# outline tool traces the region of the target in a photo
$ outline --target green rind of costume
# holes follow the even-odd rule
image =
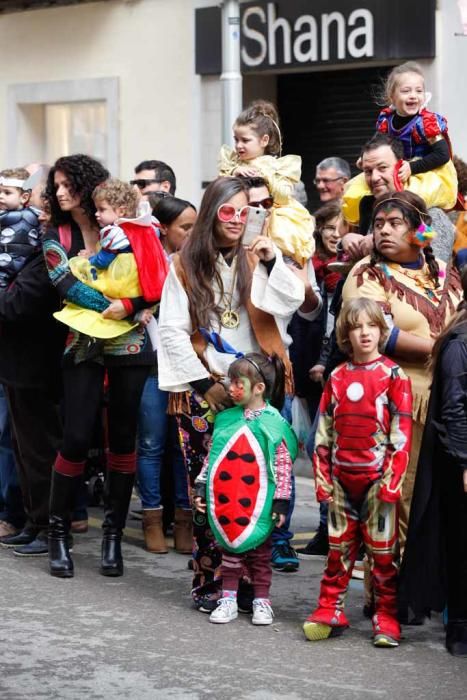
[[[239,554],[258,547],[269,537],[274,527],[274,522],[271,517],[275,486],[274,460],[276,451],[281,442],[285,441],[292,460],[297,458],[298,442],[294,431],[276,409],[268,404],[259,417],[249,420],[245,420],[243,407],[235,407],[224,411],[216,416],[212,443],[209,459],[206,494],[207,510],[210,526],[217,541],[224,550]]]

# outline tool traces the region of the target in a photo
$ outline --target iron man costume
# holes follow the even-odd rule
[[[400,638],[400,628],[397,615],[398,502],[410,452],[412,420],[412,398],[410,381],[396,363],[382,356],[371,362],[358,365],[348,361],[333,371],[325,387],[320,405],[320,415],[313,461],[318,501],[330,501],[328,520],[330,549],[321,584],[318,608],[306,619],[344,629],[349,624],[343,609],[346,592],[361,541],[365,544],[370,563],[375,595],[376,613],[373,618],[374,633]]]

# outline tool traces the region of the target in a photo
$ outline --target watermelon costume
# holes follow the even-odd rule
[[[293,463],[297,455],[298,443],[292,428],[273,407],[267,404],[258,417],[251,420],[245,418],[244,409],[239,406],[224,411],[216,416],[213,437],[207,470],[206,498],[208,519],[216,540],[225,551],[240,554],[256,548],[268,539],[274,527],[274,522],[271,517],[276,486],[275,471],[275,458],[277,449],[284,441]]]

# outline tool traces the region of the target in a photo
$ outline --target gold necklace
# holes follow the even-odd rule
[[[220,318],[221,324],[224,328],[231,329],[238,328],[240,321],[240,317],[238,312],[232,309],[233,296],[234,292],[238,266],[237,265],[237,256],[234,263],[232,263],[235,267],[233,274],[230,292],[226,294],[224,293],[221,301],[224,301],[226,296],[230,299],[227,307],[222,313]]]

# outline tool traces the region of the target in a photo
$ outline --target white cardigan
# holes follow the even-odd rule
[[[165,283],[161,299],[159,319],[158,376],[160,390],[179,392],[191,389],[190,382],[209,377],[209,373],[193,349],[190,338],[193,331],[189,311],[189,301],[185,290],[180,282],[172,265]],[[291,340],[287,333],[287,326],[293,314],[304,302],[304,284],[285,264],[279,249],[275,248],[276,260],[269,277],[265,266],[258,263],[252,275],[251,302],[258,308],[274,316],[285,347],[289,347]],[[214,316],[209,331],[215,331],[236,350],[245,353],[260,351],[246,309],[238,306],[238,295],[235,289],[232,307],[240,315],[240,322],[237,328],[229,329],[222,327]],[[225,376],[231,363],[235,359],[235,355],[218,352],[210,342],[204,353],[204,358],[211,371]],[[226,292],[230,291],[234,271],[219,253],[217,263]],[[310,263],[309,277],[315,291],[319,295],[313,269]],[[312,313],[300,314],[312,321],[320,311],[321,303]],[[220,291],[213,281],[216,304],[220,302]]]

